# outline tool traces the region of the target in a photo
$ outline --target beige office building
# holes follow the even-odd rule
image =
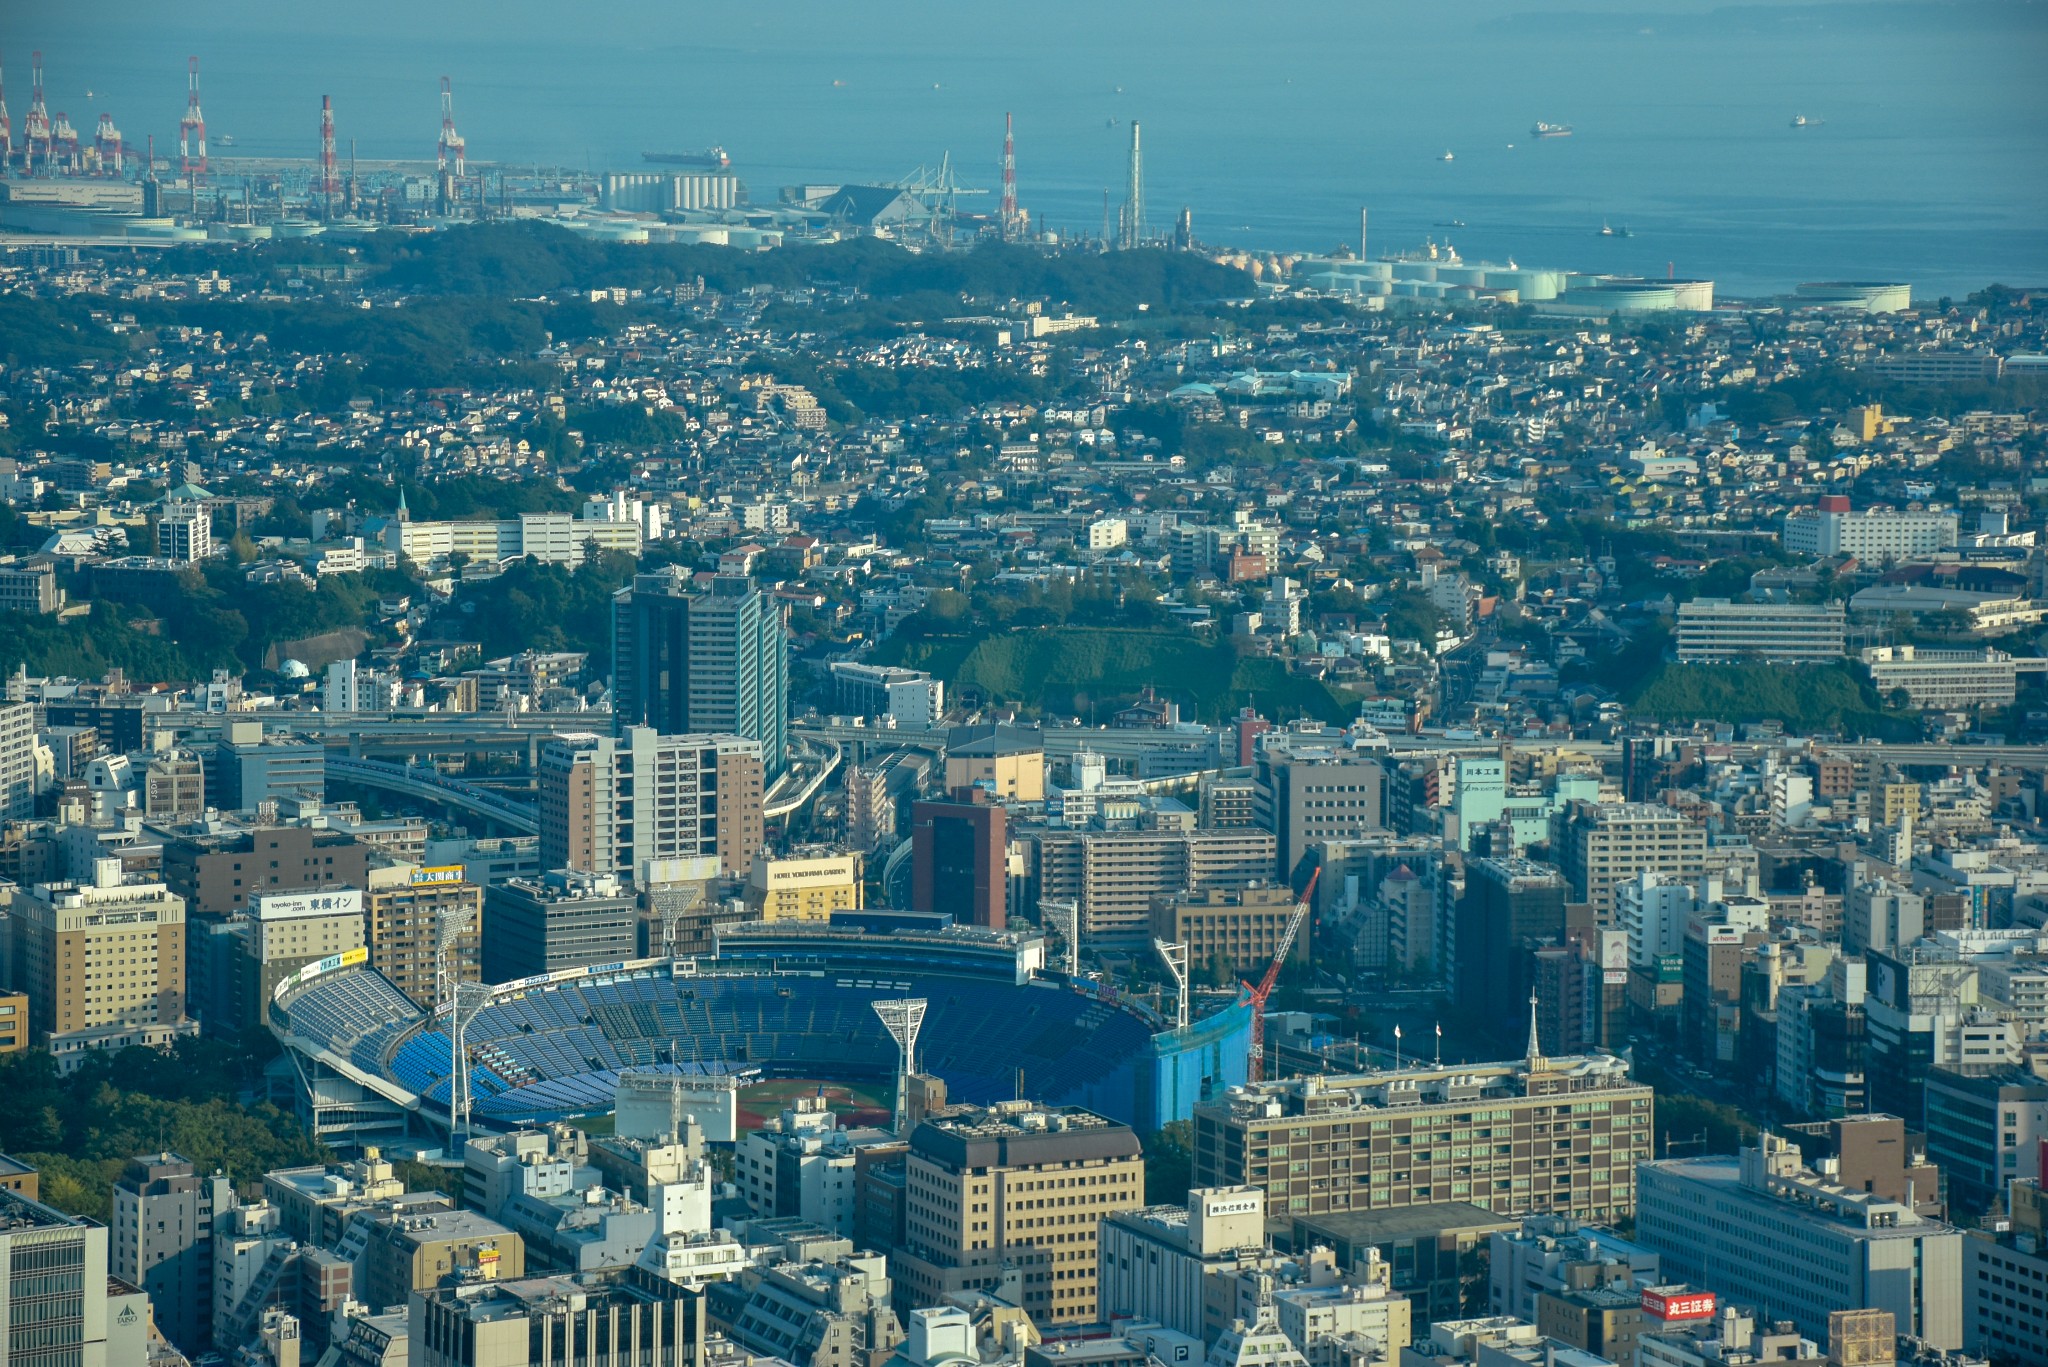
[[[450,981],[481,981],[481,930],[483,889],[464,880],[461,868],[424,868],[402,862],[371,870],[366,898],[369,964],[425,1010],[437,1004],[437,981],[443,958]]]
[[[999,801],[1037,802],[1045,799],[1045,756],[1043,744],[1034,731],[1012,734],[1000,729],[994,733],[964,741],[948,748],[945,764],[945,785],[949,794],[965,787],[986,786]]]
[[[1253,1085],[1195,1107],[1194,1186],[1255,1186],[1264,1190],[1268,1227],[1286,1231],[1297,1217],[1464,1201],[1503,1214],[1544,1212],[1604,1223],[1629,1216],[1635,1208],[1635,1166],[1652,1156],[1653,1089],[1634,1081],[1620,1057],[1593,1055],[1303,1078]]]
[[[1589,903],[1601,927],[1612,924],[1620,886],[1649,871],[1686,881],[1696,879],[1705,873],[1707,838],[1704,827],[1669,807],[1646,803],[1594,803],[1574,800],[1551,818],[1552,858],[1571,886],[1572,900]]]
[[[1139,1138],[1128,1126],[1076,1108],[1046,1109],[1027,1102],[1011,1102],[926,1120],[912,1132],[906,1159],[904,1240],[890,1256],[891,1273],[909,1305],[939,1305],[955,1291],[996,1289],[1008,1271],[1021,1274],[1021,1306],[1041,1325],[1091,1323],[1098,1319],[1098,1228],[1105,1217],[1144,1206],[1144,1173]]]
[[[1263,973],[1278,950],[1297,901],[1289,887],[1268,884],[1231,891],[1215,889],[1155,899],[1150,930],[1154,938],[1187,946],[1189,970],[1199,976],[1204,970],[1220,968],[1234,977],[1255,977]],[[1290,950],[1290,962],[1306,963],[1309,953],[1309,935],[1297,934]]]
[[[185,903],[159,881],[123,883],[119,859],[97,860],[94,884],[38,884],[17,892],[10,917],[14,984],[29,995],[31,1032],[38,1043],[83,1032],[175,1024],[185,1018]]]
[[[1037,900],[1077,903],[1083,944],[1093,948],[1148,949],[1154,900],[1188,891],[1239,890],[1274,880],[1276,840],[1273,832],[1255,829],[1102,831],[1051,829],[1033,833]]]
[[[259,1025],[277,985],[307,964],[366,946],[366,924],[363,892],[352,889],[330,889],[321,891],[272,894],[258,897],[254,915],[242,928],[241,1028]]]
[[[361,1264],[364,1283],[360,1299],[373,1306],[405,1305],[413,1294],[431,1291],[454,1271],[485,1280],[517,1279],[525,1275],[525,1248],[521,1235],[478,1212],[450,1210],[444,1202],[420,1199],[414,1204],[394,1203],[393,1212],[377,1217],[367,1230]]]

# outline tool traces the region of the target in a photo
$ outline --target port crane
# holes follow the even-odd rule
[[[1264,1020],[1265,1006],[1295,940],[1307,917],[1321,871],[1319,867],[1313,872],[1284,929],[1278,946],[1259,984],[1255,987],[1248,983],[1242,984],[1250,994],[1252,1010],[1250,1050],[1248,1060],[1248,1081],[1255,1082],[1263,1081],[1265,1031]]]
[[[921,165],[890,185],[907,193],[934,208],[952,212],[955,198],[965,195],[985,195],[990,192],[985,188],[971,187],[960,184],[951,165],[950,152],[945,152],[937,169]]]

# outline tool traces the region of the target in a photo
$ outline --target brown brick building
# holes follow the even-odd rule
[[[217,833],[182,829],[164,843],[163,879],[194,916],[220,917],[253,910],[255,898],[267,893],[331,887],[364,888],[373,851],[347,834],[308,827],[284,826]]]

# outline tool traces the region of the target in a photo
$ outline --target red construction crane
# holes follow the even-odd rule
[[[188,58],[188,108],[180,123],[179,145],[182,174],[190,179],[207,173],[207,150],[205,124],[200,102],[199,59],[196,55]]]
[[[451,171],[460,180],[466,173],[466,143],[456,129],[452,111],[452,85],[449,77],[443,76],[441,80],[441,131],[438,146],[438,169],[443,175]]]
[[[1263,1081],[1264,1031],[1264,1015],[1266,1003],[1277,981],[1278,975],[1307,916],[1321,871],[1319,867],[1312,874],[1286,925],[1274,956],[1259,984],[1255,987],[1248,983],[1243,984],[1251,995],[1252,1015],[1252,1032],[1247,1074],[1249,1082]]]

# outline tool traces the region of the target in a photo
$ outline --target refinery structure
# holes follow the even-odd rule
[[[1525,307],[1560,315],[1707,311],[1716,305],[1712,280],[1638,277],[1464,259],[1448,241],[1425,241],[1419,249],[1370,255],[1362,209],[1357,247],[1326,255],[1287,255],[1203,246],[1185,206],[1162,232],[1148,216],[1141,123],[1129,123],[1120,193],[1104,188],[1100,232],[1054,227],[1026,206],[1020,186],[1017,121],[1004,113],[993,207],[987,189],[962,180],[949,153],[898,178],[784,185],[757,197],[725,150],[647,151],[631,170],[579,170],[474,159],[456,121],[454,80],[439,77],[437,125],[428,124],[423,97],[418,159],[359,159],[341,98],[307,95],[305,156],[222,155],[235,139],[207,134],[199,56],[188,57],[175,157],[158,158],[155,138],[127,142],[109,111],[99,111],[89,140],[65,111],[48,109],[41,52],[32,57],[28,105],[17,125],[7,111],[4,54],[0,54],[0,243],[148,247],[210,241],[235,243],[392,229],[431,230],[487,219],[539,219],[608,242],[705,244],[756,250],[869,235],[917,250],[954,250],[989,240],[1054,250],[1166,249],[1197,252],[1253,273],[1262,290],[1336,297],[1364,310],[1466,303]],[[1905,286],[1802,287],[1802,302],[1871,312],[1904,307]]]

